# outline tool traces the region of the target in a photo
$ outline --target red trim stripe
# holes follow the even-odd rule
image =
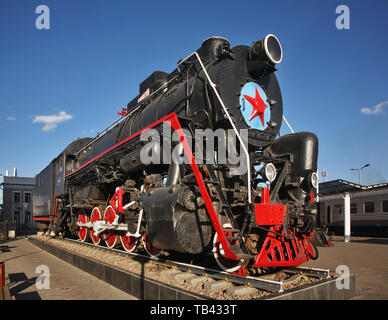
[[[208,212],[209,216],[218,235],[223,248],[225,253],[226,258],[234,260],[240,260],[232,251],[227,240],[221,224],[219,220],[211,199],[208,193],[200,171],[196,163],[194,155],[193,155],[187,140],[185,136],[179,121],[176,115],[167,121],[171,126],[177,132],[182,143],[187,157],[191,159],[190,164],[198,184],[202,198],[204,199],[205,205]]]
[[[139,135],[143,132],[167,120],[174,117],[177,117],[175,113],[175,112],[172,113],[160,119],[156,122],[146,127],[132,135],[126,138],[110,148],[103,152],[99,155],[90,160],[86,163],[77,169],[73,171],[66,175],[65,174],[65,178],[70,177],[68,176],[72,175],[80,170],[103,156],[113,150],[132,139]]]
[[[49,221],[52,219],[49,217],[33,217],[33,220],[36,221]]]

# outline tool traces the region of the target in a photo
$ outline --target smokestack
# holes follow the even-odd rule
[[[14,168],[13,171],[13,176],[16,177],[17,177],[17,168]]]
[[[9,170],[6,170],[5,172],[5,176],[7,176],[8,178],[9,174]]]

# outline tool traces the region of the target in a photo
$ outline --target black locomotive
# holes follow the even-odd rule
[[[77,235],[83,241],[104,242],[109,248],[121,244],[126,251],[145,249],[150,255],[158,255],[162,252],[177,252],[190,255],[211,251],[220,267],[230,272],[244,272],[253,268],[277,266],[295,266],[317,256],[318,252],[310,240],[316,224],[316,208],[313,197],[317,182],[317,165],[318,139],[313,133],[303,132],[278,137],[283,115],[282,95],[275,74],[275,65],[281,62],[283,54],[280,42],[271,34],[249,46],[242,45],[231,48],[227,39],[220,37],[207,38],[196,52],[178,63],[178,67],[171,73],[157,71],[141,83],[139,93],[120,113],[121,118],[96,137],[80,139],[73,142],[38,175],[34,201],[34,219],[44,231],[54,232],[56,236]],[[144,156],[152,157],[152,161],[144,161]],[[221,161],[219,155],[228,152]],[[178,158],[182,161],[164,161]],[[233,154],[239,161],[231,158]]]

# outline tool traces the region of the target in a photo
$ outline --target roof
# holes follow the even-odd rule
[[[336,194],[347,192],[363,191],[368,190],[382,188],[388,188],[388,183],[375,184],[373,185],[365,186],[355,183],[340,179],[336,179],[338,180],[327,181],[329,182],[323,182],[319,184],[319,194],[323,195]]]
[[[36,178],[26,177],[16,177],[4,176],[3,179],[3,184],[6,188],[7,185],[29,185],[33,186],[36,184],[35,179]]]

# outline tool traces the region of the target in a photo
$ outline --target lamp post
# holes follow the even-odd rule
[[[327,171],[322,171],[321,174],[323,178],[323,182],[325,182],[325,178],[327,175]]]
[[[359,174],[359,185],[361,185],[361,170],[366,167],[370,166],[369,162],[368,164],[366,164],[360,168],[355,168],[349,169],[353,171],[358,170]]]

